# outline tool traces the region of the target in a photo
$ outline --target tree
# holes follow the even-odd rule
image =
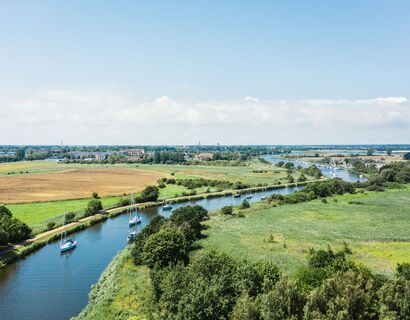
[[[243,288],[251,297],[255,297],[261,293],[271,291],[275,284],[279,280],[280,276],[280,272],[278,267],[274,263],[267,261],[258,261],[251,263],[247,262],[243,264],[240,268],[239,272],[240,282]]]
[[[233,213],[233,207],[231,206],[224,206],[221,210],[222,214],[227,215],[232,215]]]
[[[167,219],[162,216],[154,216],[149,223],[140,233],[138,233],[134,241],[134,245],[132,249],[132,254],[135,265],[140,265],[143,263],[142,258],[142,253],[146,242],[149,236],[159,231],[165,223]]]
[[[397,265],[397,269],[396,276],[403,279],[408,280],[410,281],[410,263],[403,263]]]
[[[12,216],[12,214],[9,209],[4,206],[0,206],[0,245],[6,245],[10,243],[16,243],[25,240],[31,236],[32,230],[28,226],[28,225]]]
[[[143,262],[151,268],[156,267],[162,268],[175,264],[180,261],[188,262],[188,252],[185,237],[181,231],[170,227],[165,227],[158,232],[148,237],[143,249],[142,256]]]
[[[208,218],[208,214],[207,210],[202,207],[197,205],[193,206],[188,205],[183,207],[175,209],[170,219],[173,224],[181,229],[184,233],[185,237],[189,244],[196,240],[200,238],[202,227],[201,222],[207,218]]]
[[[380,301],[380,319],[389,319],[408,320],[410,313],[410,281],[402,279],[398,279],[386,282],[383,286],[378,292],[378,296]]]
[[[403,156],[403,159],[406,160],[410,160],[410,152],[407,152],[409,153],[405,153]]]
[[[89,201],[86,209],[85,210],[85,216],[89,216],[97,214],[103,209],[101,201],[97,199],[93,199]]]
[[[99,199],[99,196],[97,192],[93,192],[92,194],[92,198],[97,199]]]
[[[201,255],[195,259],[190,267],[190,280],[187,288],[179,303],[176,319],[195,319],[199,320],[218,319],[229,319],[229,316],[240,294],[240,286],[238,286],[238,266],[237,262],[227,255],[216,251],[211,251]]]
[[[386,151],[387,155],[391,156],[392,154],[392,150],[393,149],[390,148],[386,149]]]
[[[25,149],[23,148],[19,148],[18,150],[17,148],[16,154],[16,158],[20,160],[24,159],[25,155]]]
[[[230,319],[233,320],[257,320],[261,319],[260,314],[259,307],[259,303],[256,301],[245,292],[238,298],[233,308]]]
[[[156,186],[147,186],[142,192],[140,196],[136,198],[136,202],[140,202],[138,203],[152,201],[157,201],[159,194],[159,188]]]
[[[241,209],[245,209],[250,208],[250,204],[248,200],[246,199],[244,199],[240,207]]]
[[[0,218],[4,215],[6,215],[10,217],[12,216],[12,213],[11,212],[6,206],[2,205],[0,207]]]
[[[367,156],[372,156],[374,152],[374,150],[372,149],[367,149]]]
[[[261,320],[299,319],[303,319],[303,310],[305,303],[305,297],[301,288],[293,281],[286,278],[283,278],[278,281],[272,290],[262,296],[260,300],[261,310]]]
[[[319,319],[338,319],[355,320],[353,319],[365,320],[378,319],[376,289],[373,279],[360,272],[349,271],[341,274],[335,274],[335,277],[329,279],[318,288],[311,292],[305,307],[305,315],[304,319],[308,320]]]

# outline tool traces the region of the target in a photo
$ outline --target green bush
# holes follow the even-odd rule
[[[231,206],[225,206],[221,209],[221,213],[224,215],[232,215],[233,213],[233,207]]]
[[[142,254],[142,262],[150,267],[150,268],[157,267],[161,268],[173,265],[180,261],[188,262],[188,254],[187,245],[183,233],[177,229],[169,227],[165,227],[148,237],[144,246]]]

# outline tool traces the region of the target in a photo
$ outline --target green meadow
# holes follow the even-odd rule
[[[329,245],[336,249],[342,248],[345,242],[353,251],[353,259],[368,266],[375,271],[389,275],[394,271],[397,263],[409,261],[410,253],[410,187],[395,189],[379,193],[373,192],[339,196],[328,198],[328,203],[324,203],[319,200],[303,203],[274,207],[266,203],[253,204],[250,209],[242,210],[244,217],[234,216],[228,217],[215,214],[207,223],[206,238],[200,241],[199,245],[205,250],[218,249],[237,256],[252,259],[266,259],[271,260],[278,264],[282,269],[290,272],[296,270],[300,265],[305,263],[305,256],[310,248],[325,248]]]

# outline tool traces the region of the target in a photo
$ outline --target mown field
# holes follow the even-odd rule
[[[329,245],[336,249],[342,248],[344,241],[353,251],[353,259],[368,266],[377,272],[391,275],[398,263],[410,261],[410,187],[402,189],[391,190],[380,193],[374,193],[338,196],[328,199],[327,205],[318,200],[305,203],[275,207],[265,204],[256,204],[249,209],[243,211],[245,217],[223,217],[217,214],[207,223],[209,227],[205,232],[207,237],[199,243],[205,250],[218,249],[240,257],[245,257],[251,259],[266,259],[274,261],[284,270],[291,272],[296,270],[300,265],[305,263],[306,254],[310,248],[325,248]]]

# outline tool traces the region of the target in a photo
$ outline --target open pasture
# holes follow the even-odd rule
[[[402,189],[390,190],[380,193],[373,193],[338,196],[328,199],[327,205],[319,200],[303,203],[273,207],[267,203],[255,204],[249,209],[243,211],[245,217],[241,218],[237,216],[230,217],[214,215],[208,223],[210,228],[205,231],[207,237],[199,243],[205,250],[218,249],[239,257],[245,257],[252,260],[259,259],[266,259],[271,260],[278,264],[283,270],[294,271],[304,264],[309,247],[326,249],[329,244],[335,249],[342,249],[344,241],[353,250],[353,259],[366,265],[375,271],[390,275],[394,272],[397,263],[410,262],[410,187]]]

